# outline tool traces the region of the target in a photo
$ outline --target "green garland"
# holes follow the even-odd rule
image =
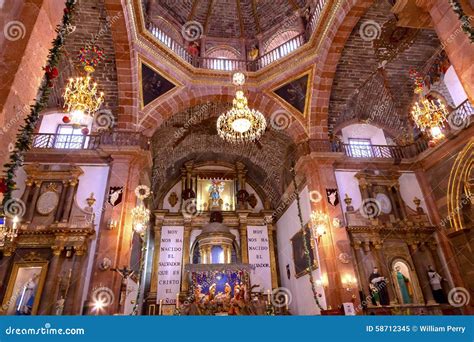
[[[465,14],[459,1],[457,0],[450,0],[450,3],[454,11],[458,16],[461,22],[461,26],[463,30],[469,38],[472,44],[474,41],[474,31],[473,27],[472,27],[469,19],[470,17]]]
[[[25,153],[30,150],[34,131],[40,117],[40,113],[47,105],[51,90],[52,84],[52,80],[58,76],[57,66],[61,55],[61,51],[64,45],[65,36],[68,34],[68,29],[71,25],[73,13],[77,0],[66,0],[62,22],[56,27],[55,32],[58,34],[52,43],[52,47],[49,51],[47,63],[44,68],[45,72],[36,97],[35,103],[30,106],[30,114],[24,119],[24,123],[20,128],[13,150],[10,155],[10,161],[4,165],[6,176],[5,182],[6,186],[6,191],[4,196],[3,205],[11,198],[11,194],[15,187],[15,183],[14,179],[16,170],[23,165]]]
[[[307,260],[308,264],[309,276],[309,282],[310,282],[314,300],[319,309],[323,311],[323,308],[319,302],[318,295],[315,284],[312,269],[313,265],[310,253],[309,246],[311,246],[310,238],[312,237],[308,236],[307,229],[305,229],[300,202],[300,198],[298,189],[296,181],[296,174],[295,165],[293,164],[291,168],[292,180],[294,188],[294,193],[296,197],[297,208],[298,210],[298,215],[301,227],[303,234],[303,240],[304,250]]]

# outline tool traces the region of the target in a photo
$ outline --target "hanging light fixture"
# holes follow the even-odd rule
[[[4,246],[5,242],[5,241],[9,240],[11,243],[18,235],[18,224],[20,221],[19,217],[15,215],[12,219],[12,223],[11,226],[7,224],[5,216],[1,215],[0,218],[0,245]]]
[[[95,67],[104,59],[103,51],[95,45],[86,47],[80,49],[79,58],[86,72],[86,77],[81,76],[74,78],[70,78],[65,90],[63,97],[64,101],[64,107],[68,115],[63,118],[64,123],[71,123],[75,126],[87,125],[88,121],[93,117],[95,112],[99,109],[104,101],[104,93],[99,91],[97,83],[93,81],[91,74],[95,71]]]
[[[447,120],[448,112],[444,104],[439,100],[431,100],[423,96],[423,81],[421,77],[417,72],[413,70],[409,72],[414,80],[415,86],[414,92],[419,96],[418,100],[414,105],[411,112],[412,118],[419,129],[423,131],[429,131],[429,134],[435,139],[439,139],[444,136],[441,130]]]
[[[220,137],[225,140],[232,143],[246,143],[259,140],[266,128],[266,120],[262,113],[254,109],[250,109],[248,106],[248,101],[243,91],[239,88],[236,92],[232,108],[227,112],[220,115],[217,121],[217,130]],[[243,73],[235,73],[233,76],[233,84],[241,88],[245,82],[245,77]]]
[[[311,222],[311,226],[313,238],[315,239],[317,243],[319,243],[321,236],[325,235],[327,230],[329,226],[329,215],[321,211],[313,211],[310,216]]]
[[[135,194],[139,201],[139,205],[132,209],[131,215],[132,215],[133,226],[133,230],[138,234],[143,235],[147,227],[150,217],[150,210],[146,208],[143,202],[145,198],[149,197],[150,193],[150,189],[144,185],[139,185],[135,190]]]

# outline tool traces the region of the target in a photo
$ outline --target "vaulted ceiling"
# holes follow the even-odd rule
[[[270,30],[279,25],[296,12],[305,7],[309,0],[185,0],[181,1],[169,0],[150,0],[148,6],[153,8],[153,3],[157,3],[163,8],[169,11],[168,14],[175,18],[182,25],[189,21],[196,21],[203,25],[204,31],[204,35],[211,37],[234,38],[244,37],[253,39],[258,34]]]

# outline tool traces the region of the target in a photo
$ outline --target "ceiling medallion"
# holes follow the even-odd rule
[[[236,90],[236,93],[232,108],[227,112],[220,115],[217,121],[217,129],[219,136],[227,142],[239,144],[257,141],[263,134],[266,128],[266,120],[262,113],[254,109],[250,109],[248,106],[248,101],[242,89]],[[233,76],[233,84],[240,88],[245,82],[245,76],[241,73],[235,73]]]

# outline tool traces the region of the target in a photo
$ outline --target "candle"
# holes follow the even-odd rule
[[[160,299],[159,304],[159,315],[162,315],[162,307],[163,301],[164,300]]]
[[[177,293],[176,296],[176,309],[179,309],[179,293]]]
[[[269,288],[267,291],[267,297],[268,305],[272,304],[271,303],[271,294]]]
[[[288,310],[288,303],[289,305],[288,300],[288,296],[285,292],[284,294],[285,302],[285,310]]]

